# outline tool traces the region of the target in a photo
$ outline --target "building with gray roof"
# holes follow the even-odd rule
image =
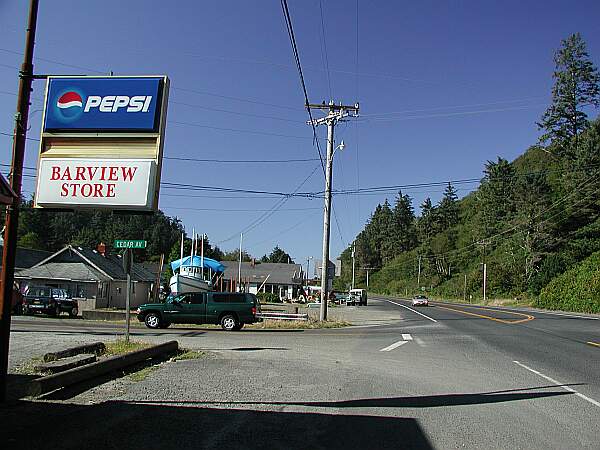
[[[87,303],[82,304],[80,309],[103,307],[125,308],[126,291],[126,274],[123,268],[121,255],[111,254],[90,249],[68,245],[59,251],[47,257],[30,268],[18,271],[15,275],[15,279],[19,281],[22,289],[26,285],[46,285],[66,289],[74,298],[78,298]],[[134,263],[132,267],[132,285],[131,307],[136,306],[149,301],[156,278],[154,274],[140,264]]]
[[[283,299],[289,299],[296,298],[298,294],[298,290],[302,287],[305,279],[305,274],[300,264],[273,263],[260,263],[254,262],[242,262],[241,267],[241,278],[243,286],[251,293],[266,292],[278,294]],[[238,275],[238,262],[234,261],[223,261],[222,263],[226,268],[223,276],[224,290],[230,289],[232,279],[237,285]]]

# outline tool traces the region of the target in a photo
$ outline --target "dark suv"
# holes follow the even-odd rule
[[[199,293],[187,293],[176,295],[169,295],[163,303],[152,303],[140,305],[137,311],[138,320],[145,323],[148,328],[166,328],[172,323],[220,324],[225,331],[240,330],[244,324],[257,322],[261,320],[256,315],[260,305],[257,298],[254,294],[246,293],[220,292],[201,292]]]
[[[50,315],[57,316],[62,312],[68,312],[71,317],[76,317],[78,314],[78,305],[77,301],[72,299],[68,293],[64,289],[42,286],[35,286],[29,288],[25,294],[23,299],[22,310],[23,314],[31,314],[37,312],[45,313]]]

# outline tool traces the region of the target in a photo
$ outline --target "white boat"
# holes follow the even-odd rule
[[[181,259],[171,262],[171,266],[174,274],[170,279],[170,284],[171,293],[176,295],[181,293],[209,291],[213,289],[213,284],[219,275],[224,272],[225,268],[221,263],[213,259],[204,257],[203,252],[204,235],[201,241],[201,256],[197,256],[195,247],[197,242],[195,235],[192,241],[192,248],[190,256],[183,258],[183,236],[182,234],[181,253]]]

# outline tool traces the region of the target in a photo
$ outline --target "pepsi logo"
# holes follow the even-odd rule
[[[72,91],[68,91],[60,95],[56,103],[57,111],[59,116],[65,120],[74,119],[82,113],[83,109],[83,101],[82,97],[78,92]]]

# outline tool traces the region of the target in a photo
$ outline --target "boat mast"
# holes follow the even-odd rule
[[[203,270],[204,268],[204,234],[202,234],[201,241],[201,266]]]
[[[181,240],[180,258],[181,261],[183,259],[184,245],[184,234],[182,231]]]

